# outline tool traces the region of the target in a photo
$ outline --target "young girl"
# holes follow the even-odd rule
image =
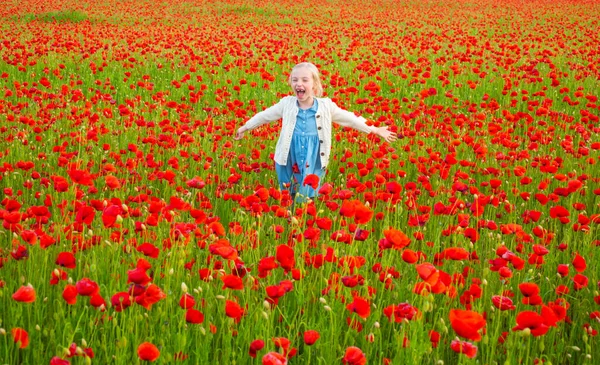
[[[311,63],[305,62],[294,66],[288,81],[295,95],[284,97],[275,105],[255,115],[239,128],[234,138],[240,140],[246,131],[254,129],[264,124],[277,120],[282,119],[281,133],[276,147],[274,160],[281,190],[287,189],[290,193],[294,202],[297,194],[305,199],[314,197],[317,190],[309,184],[304,184],[306,176],[313,174],[319,177],[319,185],[325,174],[325,170],[330,158],[332,135],[332,122],[368,133],[374,133],[388,142],[394,142],[398,136],[384,127],[379,128],[367,125],[365,119],[340,108],[328,98],[320,98],[323,90],[317,67]]]

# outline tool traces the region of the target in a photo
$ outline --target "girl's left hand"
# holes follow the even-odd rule
[[[373,127],[373,133],[374,133],[382,138],[389,143],[396,141],[398,137],[396,133],[389,130],[388,131],[388,127]]]

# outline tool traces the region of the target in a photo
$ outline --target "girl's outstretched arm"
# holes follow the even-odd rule
[[[367,126],[365,118],[355,116],[354,113],[348,111],[340,108],[333,102],[332,109],[332,120],[341,125],[350,127],[368,133],[373,133],[379,136],[389,143],[393,142],[397,140],[397,134],[391,131],[386,127]]]
[[[242,126],[237,130],[234,139],[237,140],[241,139],[246,131],[248,131],[257,128],[262,125],[282,118],[283,114],[284,104],[284,100],[287,98],[284,98],[274,105],[258,113],[251,118]]]

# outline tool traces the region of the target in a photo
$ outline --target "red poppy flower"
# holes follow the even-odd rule
[[[522,300],[522,304],[535,305],[539,305],[543,303],[541,296],[539,294],[540,290],[536,283],[520,283],[519,288],[524,297]]]
[[[318,331],[314,330],[308,330],[306,331],[305,331],[303,336],[304,342],[306,345],[310,346],[314,344],[320,337],[320,335]]]
[[[71,364],[70,361],[61,358],[57,356],[53,356],[55,357],[52,357],[49,364],[52,365],[69,365]]]
[[[225,259],[234,261],[238,259],[238,252],[235,248],[230,246],[229,241],[224,239],[220,239],[215,243],[207,247],[211,254],[215,255],[220,256]]]
[[[342,359],[342,363],[346,365],[362,365],[366,364],[367,360],[365,355],[360,348],[352,346],[347,348],[344,356]]]
[[[562,277],[566,277],[569,273],[569,266],[566,264],[559,264],[557,267],[557,271],[560,276]]]
[[[501,225],[500,229],[502,234],[506,235],[513,234],[523,231],[522,226],[514,223],[507,223],[509,224],[505,224]]]
[[[421,264],[415,266],[418,274],[421,279],[433,285],[439,280],[439,276],[440,274],[438,269],[433,265],[429,263],[425,263]]]
[[[469,259],[469,252],[463,248],[459,247],[451,247],[446,249],[445,249],[442,254],[445,259],[456,260],[458,261],[465,260]]]
[[[477,354],[477,350],[478,350],[476,346],[468,342],[463,341],[453,340],[450,346],[452,350],[458,353],[461,353],[465,355],[469,358],[475,358]]]
[[[551,207],[550,210],[550,214],[551,218],[555,218],[559,219],[561,223],[565,224],[570,222],[569,215],[570,217],[570,212],[565,208],[559,205]]]
[[[236,275],[223,275],[221,278],[223,282],[223,286],[222,289],[243,290],[244,286],[243,283],[242,278]]]
[[[249,347],[249,354],[252,358],[256,358],[257,352],[263,349],[265,344],[263,340],[258,339],[253,341],[252,342]]]
[[[239,304],[233,301],[228,300],[226,301],[225,310],[226,316],[233,318],[236,322],[236,323],[240,321],[242,316],[246,313],[245,312]]]
[[[573,277],[574,289],[577,291],[582,289],[588,286],[588,283],[589,281],[587,277],[581,274],[577,274]]]
[[[569,287],[568,287],[565,285],[558,285],[556,288],[555,292],[557,295],[558,296],[562,296],[567,295],[570,291]]]
[[[362,318],[366,319],[370,314],[370,309],[371,311],[370,305],[368,301],[362,298],[358,297],[354,297],[353,302],[347,305],[346,308],[350,311],[356,313]]]
[[[304,186],[308,185],[312,187],[313,189],[317,189],[320,180],[318,175],[313,174],[309,174],[304,178],[303,185]]]
[[[341,216],[349,218],[354,216],[356,211],[355,206],[355,200],[344,200],[340,209],[339,213]]]
[[[580,273],[584,271],[586,271],[585,270],[587,266],[585,258],[584,258],[578,253],[577,252],[572,262],[573,265],[576,271]]]
[[[68,284],[63,291],[62,295],[63,299],[68,303],[66,304],[72,305],[76,304],[78,291],[77,293],[77,288],[73,285]]]
[[[160,352],[157,347],[153,344],[148,342],[144,342],[138,346],[137,353],[140,360],[146,361],[153,362],[159,358],[160,354]]]
[[[474,243],[477,242],[480,236],[479,232],[475,229],[471,227],[467,227],[464,231],[463,234],[464,236]]]
[[[493,296],[492,297],[492,302],[494,306],[502,311],[507,310],[513,310],[516,308],[513,304],[513,300],[509,298],[504,296],[495,295]]]
[[[341,280],[343,285],[350,288],[353,288],[359,285],[363,285],[364,283],[364,277],[361,275],[352,275],[350,276],[343,276]]]
[[[417,262],[419,258],[419,255],[415,251],[408,249],[404,249],[402,253],[402,260],[407,263],[409,264],[413,264]]]
[[[152,281],[152,279],[147,273],[145,268],[138,267],[132,270],[128,270],[127,274],[128,276],[128,283],[133,283],[138,284],[144,286],[148,284]]]
[[[181,308],[185,309],[192,308],[195,306],[196,302],[193,296],[188,293],[184,293],[180,299],[179,304]]]
[[[204,315],[198,310],[191,308],[186,311],[186,313],[185,318],[187,323],[198,324],[200,324],[204,322]]]
[[[3,217],[3,227],[12,231],[13,232],[17,233],[21,231],[23,227],[19,224],[24,216],[22,213],[16,212],[8,212],[10,213],[5,213]]]
[[[22,349],[28,347],[29,343],[29,336],[27,331],[21,328],[13,328],[11,331],[12,336],[15,343],[18,344],[19,348]]]
[[[259,278],[263,278],[267,277],[271,270],[275,269],[275,268],[279,267],[279,264],[275,261],[275,257],[271,256],[267,257],[262,257],[258,264],[258,274]]]
[[[370,208],[364,205],[359,201],[355,201],[355,209],[354,220],[356,224],[365,224],[369,222],[372,218],[374,213]]]
[[[291,343],[289,339],[285,337],[274,337],[273,336],[272,341],[275,346],[275,347],[280,348],[283,350],[283,355],[287,357],[288,351],[289,353]]]
[[[544,318],[537,313],[532,311],[523,311],[518,314],[516,318],[517,326],[513,327],[512,331],[522,330],[526,330],[530,331],[533,336],[539,336],[543,335],[547,332],[549,328],[544,322]]]
[[[566,309],[559,305],[553,304],[548,305],[542,305],[541,312],[541,317],[543,317],[544,324],[550,327],[556,327],[558,322],[564,319],[566,315]]]
[[[318,194],[323,195],[329,195],[333,189],[333,187],[331,184],[327,183],[326,183],[321,186],[322,187],[318,190]]]
[[[278,245],[276,251],[276,259],[284,270],[289,271],[293,269],[295,265],[295,254],[294,249],[286,245]]]
[[[76,262],[75,257],[72,252],[62,252],[60,253],[59,253],[57,258],[55,262],[58,265],[67,268],[75,268],[76,266]]]
[[[51,274],[50,285],[56,285],[58,284],[60,280],[67,280],[68,275],[67,274],[65,271],[58,269],[54,269]]]
[[[31,245],[34,245],[37,241],[38,237],[36,233],[34,231],[30,230],[22,230],[20,234],[21,238],[26,242]]]
[[[90,300],[89,302],[91,306],[102,309],[103,312],[106,306],[106,303],[104,299],[99,293],[98,291],[90,296]]]
[[[115,190],[121,187],[121,183],[120,183],[119,179],[114,176],[110,175],[106,175],[108,176],[105,176],[105,182],[106,186],[110,188],[111,190]]]
[[[36,299],[36,293],[34,288],[30,284],[26,286],[21,286],[12,296],[13,299],[18,302],[29,303],[33,303]]]
[[[146,242],[136,247],[136,250],[141,253],[148,257],[155,258],[157,258],[161,250],[152,244]]]
[[[276,352],[270,352],[266,354],[265,354],[262,359],[262,365],[287,365],[287,358],[281,354]]]
[[[408,320],[412,320],[416,316],[419,314],[418,310],[414,307],[408,303],[401,303],[397,305],[391,305],[383,309],[383,312],[390,322],[394,321],[396,323],[401,323],[404,319]]]
[[[437,348],[439,344],[440,338],[441,337],[439,333],[440,332],[438,332],[434,330],[430,330],[429,333],[429,338],[433,348]]]
[[[86,171],[73,169],[67,172],[69,176],[74,183],[86,186],[92,186],[93,184],[93,179],[90,173]]]
[[[338,266],[341,267],[346,267],[350,270],[350,274],[353,274],[355,269],[361,268],[366,262],[366,259],[362,256],[345,256],[341,258],[340,258],[338,262]],[[329,251],[328,254],[325,258],[325,260],[331,262],[328,258],[331,253]]]
[[[478,332],[486,325],[486,321],[480,313],[468,310],[452,309],[449,315],[451,325],[457,335],[473,341],[481,341],[481,334]]]
[[[152,305],[156,303],[165,298],[166,298],[166,294],[155,284],[150,284],[144,292],[135,298],[135,302],[140,305],[149,310],[150,310]]]
[[[320,217],[315,220],[316,223],[318,228],[325,230],[330,230],[332,226],[332,222],[333,223],[331,219],[326,217]]]
[[[102,220],[104,227],[109,228],[113,227],[119,220],[122,215],[123,211],[120,205],[113,204],[105,208],[102,214]]]
[[[111,298],[111,303],[116,312],[120,312],[128,307],[132,304],[130,294],[126,292],[121,292],[114,294]]]
[[[399,250],[409,245],[411,241],[409,237],[401,231],[393,228],[389,228],[391,229],[384,230],[384,235],[386,240],[391,243],[391,247],[394,249]]]
[[[96,211],[93,207],[89,206],[82,205],[77,211],[76,215],[75,220],[78,223],[89,225],[91,225],[95,217]]]

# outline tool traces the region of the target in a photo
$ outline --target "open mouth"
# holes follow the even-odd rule
[[[295,90],[298,98],[303,98],[305,94],[306,91],[303,89],[297,89]]]

